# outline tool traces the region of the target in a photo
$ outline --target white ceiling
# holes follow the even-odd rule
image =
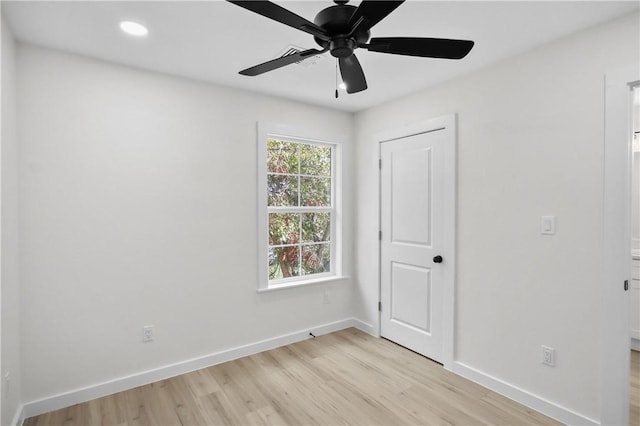
[[[410,57],[377,53],[359,49],[357,53],[367,78],[369,89],[356,95],[343,93],[335,100],[335,59],[327,53],[312,66],[292,65],[255,77],[240,76],[237,71],[279,56],[289,44],[305,48],[317,48],[312,36],[223,1],[78,1],[62,2],[2,1],[2,8],[7,22],[18,40],[141,68],[269,94],[348,111],[357,111],[472,71],[550,41],[638,9],[639,1],[530,1],[413,1],[406,2],[372,29],[372,37],[410,36],[472,39],[477,43],[467,58],[458,61]],[[280,1],[276,2],[311,21],[317,12],[334,3],[325,1]],[[121,32],[117,24],[124,19],[139,21],[148,26],[150,33],[145,39],[136,39]]]

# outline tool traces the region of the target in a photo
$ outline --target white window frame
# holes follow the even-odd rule
[[[342,279],[342,228],[342,194],[341,187],[342,141],[340,137],[279,124],[265,123],[258,123],[257,152],[257,212],[258,224],[257,229],[258,253],[258,292],[294,287]],[[267,143],[269,139],[283,140],[331,147],[332,153],[331,176],[331,186],[332,208],[327,210],[331,212],[330,258],[331,272],[322,273],[305,276],[299,276],[270,281],[268,276],[269,218],[269,212],[279,211],[277,207],[268,207],[267,180]],[[313,134],[317,136],[308,137]]]

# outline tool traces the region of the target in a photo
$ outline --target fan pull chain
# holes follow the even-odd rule
[[[338,60],[336,57],[336,72],[335,83],[336,87],[335,92],[335,97],[337,100],[339,96],[338,87]]]

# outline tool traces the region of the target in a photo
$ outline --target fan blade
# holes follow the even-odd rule
[[[389,1],[363,0],[350,19],[349,26],[353,34],[357,28],[357,31],[367,31],[383,19],[404,2],[404,0],[400,1]]]
[[[319,39],[328,41],[329,37],[324,29],[292,12],[276,4],[269,1],[250,1],[226,0],[229,2],[251,11],[268,18],[313,35]]]
[[[307,50],[274,59],[252,67],[243,70],[239,72],[241,75],[252,76],[256,76],[306,59],[316,55],[324,53],[326,50],[309,49]]]
[[[367,89],[367,85],[364,73],[360,64],[356,56],[353,53],[351,56],[344,58],[339,58],[340,73],[345,84],[347,93],[356,93]]]
[[[474,41],[431,38],[390,37],[392,38],[372,38],[368,44],[359,46],[374,52],[413,56],[452,59],[461,59],[467,55],[474,45]]]

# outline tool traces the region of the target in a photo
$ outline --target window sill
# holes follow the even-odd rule
[[[350,279],[350,276],[332,276],[302,281],[294,282],[287,283],[278,285],[274,285],[270,287],[257,289],[257,293],[262,293],[287,289],[301,287],[318,284],[340,281]]]

